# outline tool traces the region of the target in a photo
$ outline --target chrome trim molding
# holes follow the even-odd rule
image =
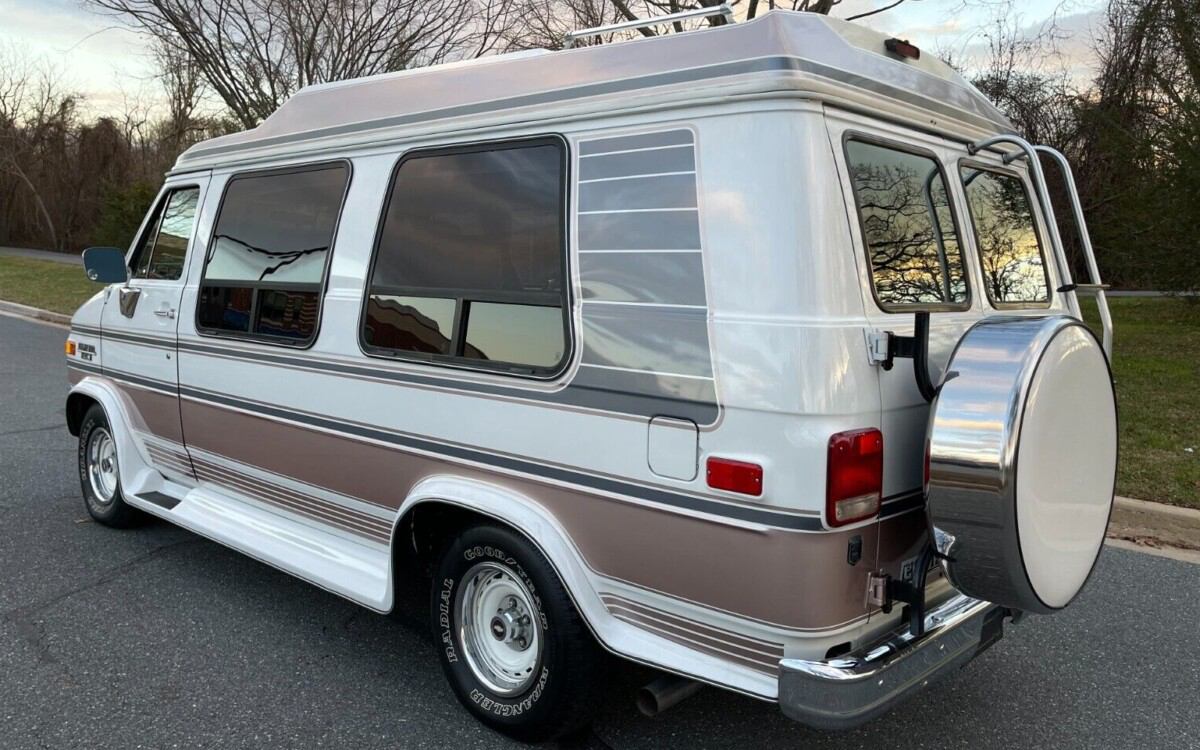
[[[1037,563],[1028,547],[1039,540],[1073,549],[1077,540],[1064,540],[1062,509],[1053,518],[1042,506],[1036,528],[1020,529],[1019,518],[1037,499],[1019,491],[1018,470],[1023,429],[1034,409],[1047,410],[1048,404],[1030,399],[1039,371],[1060,368],[1061,361],[1045,361],[1055,339],[1067,340],[1072,350],[1096,347],[1096,367],[1108,367],[1095,336],[1078,320],[1064,316],[1010,318],[996,317],[977,322],[959,341],[931,409],[928,431],[927,507],[933,538],[945,572],[956,589],[972,596],[1030,612],[1049,615],[1067,604],[1047,599],[1031,577]],[[1060,456],[1058,473],[1069,478],[1073,486],[1082,484],[1088,472],[1109,472],[1115,485],[1115,464],[1106,465],[1099,451],[1071,462]],[[1080,549],[1093,567],[1102,545],[1104,529],[1095,523],[1095,539],[1082,540],[1096,547],[1096,552]],[[1107,504],[1105,517],[1113,504],[1111,489],[1105,499],[1100,493],[1086,498],[1087,506]],[[1099,412],[1105,398],[1116,400],[1111,393],[1088,393],[1087,401]],[[1072,451],[1088,451],[1082,433]],[[1107,387],[1111,390],[1111,373],[1104,372]],[[1082,420],[1082,413],[1061,417]],[[1071,383],[1070,388],[1084,388],[1084,383]],[[1117,440],[1114,420],[1112,440]]]
[[[925,635],[915,638],[907,629],[889,634],[886,638],[847,656],[821,661],[787,658],[780,661],[779,704],[784,714],[793,719],[820,729],[847,729],[860,725],[885,712],[933,682],[967,663],[993,641],[984,641],[985,624],[989,616],[1001,616],[1004,612],[994,604],[959,595],[927,613]]]

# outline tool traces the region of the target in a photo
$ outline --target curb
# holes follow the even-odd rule
[[[0,300],[0,312],[50,323],[62,326],[70,326],[71,316],[61,314],[13,302]]]
[[[1107,536],[1134,542],[1145,546],[1160,547],[1166,546],[1192,550],[1200,550],[1200,510],[1179,507],[1118,496],[1115,501]]]

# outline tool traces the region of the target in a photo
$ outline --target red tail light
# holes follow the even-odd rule
[[[830,527],[842,526],[872,517],[879,512],[882,497],[883,461],[882,433],[877,429],[872,428],[838,433],[830,438],[828,451],[826,519]]]
[[[760,465],[751,463],[721,458],[708,458],[706,467],[707,484],[713,488],[754,496],[762,496],[763,470]]]

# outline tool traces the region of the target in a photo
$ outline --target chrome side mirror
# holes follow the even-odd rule
[[[87,277],[93,281],[106,284],[127,282],[129,276],[129,272],[125,262],[125,252],[116,247],[92,247],[84,250],[82,258]]]

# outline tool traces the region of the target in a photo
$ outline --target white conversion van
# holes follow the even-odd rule
[[[1005,117],[954,71],[903,41],[817,15],[773,11],[751,22],[618,44],[510,55],[304,88],[255,130],[203,142],[180,156],[130,250],[88,249],[87,273],[108,285],[75,314],[67,347],[71,389],[65,405],[87,508],[98,522],[121,527],[148,513],[225,544],[378,612],[391,611],[401,582],[425,581],[441,666],[463,705],[484,723],[526,741],[558,736],[585,722],[605,659],[615,655],[669,672],[639,696],[645,711],[662,710],[707,683],[778,704],[786,715],[820,728],[851,727],[871,719],[967,661],[1001,637],[1003,620],[1064,609],[1085,584],[1100,551],[1113,499],[1117,413],[1107,355],[1111,329],[1077,200],[1070,205],[1089,263],[1090,283],[1073,281],[1047,193],[1042,162],[1071,176],[1059,154],[1017,138]],[[1105,324],[1101,342],[1080,322],[1079,295],[1097,294]]]

